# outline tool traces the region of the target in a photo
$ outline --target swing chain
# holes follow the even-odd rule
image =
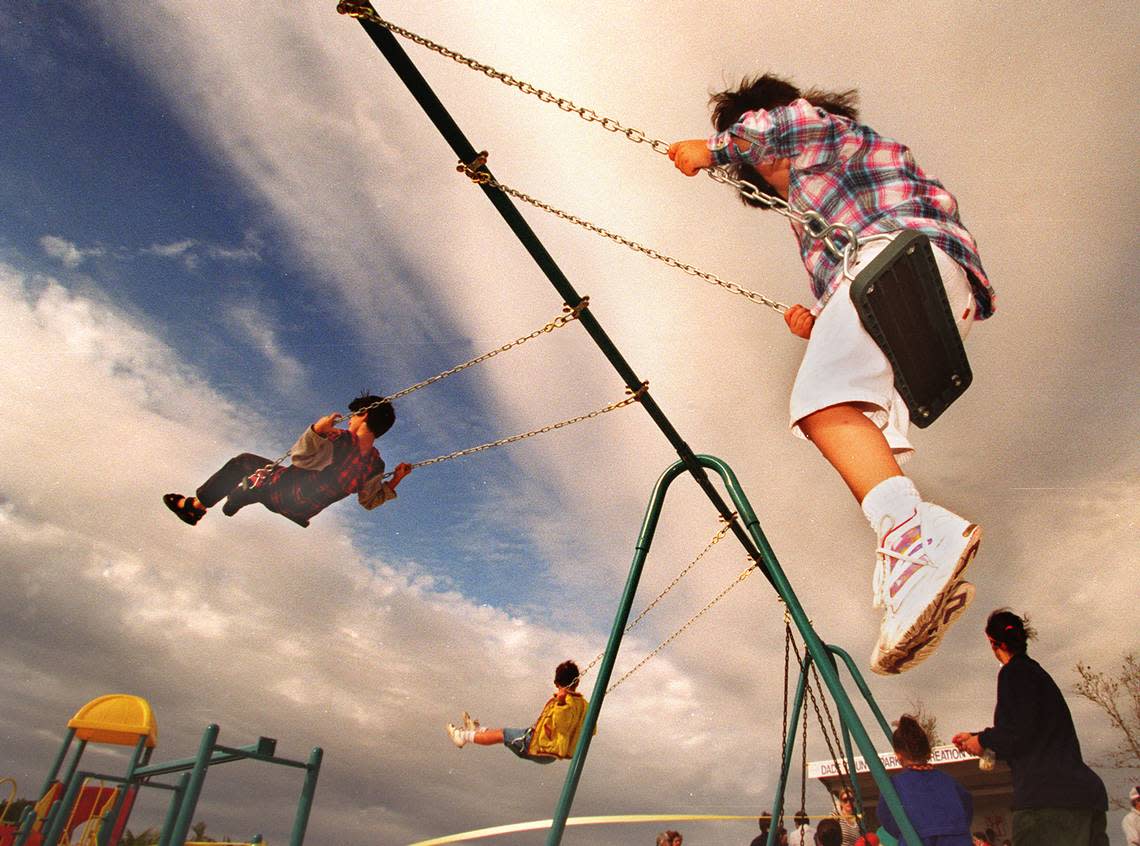
[[[779,601],[785,605],[784,619],[785,627],[784,662],[783,693],[783,709],[781,743],[781,781],[786,785],[790,763],[784,755],[788,739],[788,726],[790,671],[790,648],[792,641],[791,616],[782,596]],[[784,819],[784,802],[780,802],[779,824],[783,827]]]
[[[342,0],[337,7],[338,12],[355,18],[369,21],[434,52],[547,103],[556,105],[560,110],[577,115],[588,123],[596,123],[608,131],[623,135],[636,144],[647,143],[654,152],[667,156],[670,144],[660,139],[652,139],[642,130],[626,127],[615,119],[600,115],[593,109],[576,105],[572,100],[558,96],[434,42],[380,17],[367,0]],[[787,218],[804,229],[810,237],[823,241],[826,249],[836,258],[843,259],[844,274],[853,279],[852,269],[862,242],[847,224],[830,223],[815,210],[798,211],[782,198],[765,193],[752,183],[736,179],[718,166],[704,171],[714,181],[731,186],[751,200]],[[847,240],[842,248],[831,237],[836,232]]]
[[[607,695],[636,672],[689,628],[732,590],[750,576],[757,569],[753,563],[736,576],[734,580],[683,625],[662,642],[615,682],[607,688]]]
[[[814,710],[830,757],[840,778],[842,788],[854,792],[853,786],[850,780],[846,760],[839,757],[837,750],[840,744],[839,737],[826,699],[823,695],[823,685],[814,662],[811,666],[811,674],[815,681],[815,685],[820,691],[820,699],[824,701],[822,714],[810,678],[806,682],[805,687]],[[802,659],[798,646],[793,639],[792,644],[796,658],[802,669],[807,656],[806,650]],[[827,719],[827,727],[824,726],[824,714]],[[861,818],[858,823],[861,830],[863,825]],[[833,737],[835,741],[835,749],[832,745]]]
[[[660,252],[556,207],[501,182],[485,170],[479,170],[486,162],[486,152],[481,154],[470,163],[460,162],[456,169],[466,175],[477,184],[495,189],[518,200],[644,255],[745,298],[756,304],[768,307],[782,314],[788,310],[787,305],[750,290]]]
[[[366,413],[376,407],[404,397],[418,390],[487,360],[564,326],[580,317],[581,313],[589,306],[589,297],[584,295],[574,307],[564,304],[561,314],[534,331],[424,380],[349,413],[345,415],[341,415],[342,419],[352,416]],[[291,455],[291,451],[286,453],[243,479],[239,484],[244,489],[248,489],[254,476],[265,476],[282,465]],[[413,465],[415,467],[444,460],[445,456],[431,461]],[[392,473],[387,473],[384,478],[392,477]],[[493,445],[486,445],[479,449],[488,448]]]
[[[429,466],[453,459],[462,457],[501,446],[509,445],[538,435],[545,434],[577,423],[592,419],[627,406],[640,400],[648,388],[648,382],[644,382],[636,391],[625,390],[631,395],[622,400],[617,401],[597,410],[533,430],[454,452],[411,464],[412,469]],[[391,477],[395,471],[385,474],[385,478]]]
[[[625,627],[623,635],[629,634],[653,609],[694,567],[729,531],[738,515],[734,511],[726,521],[723,515],[718,515],[718,519],[723,525],[704,548],[670,583],[647,607],[640,612],[636,618]],[[605,655],[604,649],[579,673],[578,680],[584,677]]]
[[[381,401],[360,409],[353,414],[363,413],[380,404],[402,398],[413,392],[485,361],[495,356],[562,327],[579,318],[581,312],[589,306],[589,296],[583,297],[575,307],[564,305],[562,314],[530,333],[515,339],[465,362],[386,397]]]
[[[596,123],[609,132],[623,135],[636,144],[647,143],[654,151],[667,155],[669,144],[663,140],[650,138],[641,130],[625,126],[615,119],[600,115],[593,109],[579,106],[567,98],[561,97],[457,52],[386,20],[379,16],[367,0],[342,0],[337,7],[337,12],[361,20],[367,20],[446,58],[479,72],[508,86],[516,88],[525,94],[537,97],[542,102],[555,105],[564,112],[575,114],[588,123]]]

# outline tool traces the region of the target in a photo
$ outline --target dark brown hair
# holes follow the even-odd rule
[[[817,842],[822,846],[841,846],[842,842],[842,830],[840,826],[839,821],[833,818],[828,818],[820,821],[817,827],[816,832]]]
[[[580,676],[580,672],[576,663],[571,660],[567,660],[558,665],[555,672],[554,681],[556,686],[572,689],[576,689]]]
[[[735,125],[745,113],[761,109],[768,110],[788,105],[801,97],[827,113],[858,121],[857,89],[835,92],[814,88],[802,91],[792,82],[776,75],[767,73],[757,77],[743,79],[738,87],[713,94],[709,100],[712,107],[712,123],[718,132],[723,132]],[[730,164],[726,169],[734,178],[751,183],[765,193],[776,194],[775,189],[749,164]],[[763,207],[762,203],[740,194],[743,203],[757,207]]]
[[[914,716],[905,713],[899,719],[895,730],[892,736],[892,746],[897,754],[905,755],[908,761],[919,764],[927,762],[931,753],[930,741],[928,735]]]

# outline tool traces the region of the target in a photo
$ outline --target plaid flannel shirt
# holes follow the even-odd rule
[[[359,490],[368,479],[384,472],[384,463],[375,447],[365,454],[361,453],[352,434],[344,429],[333,429],[326,437],[333,445],[333,458],[330,466],[318,471],[308,470],[292,466],[276,468],[260,490],[259,500],[268,508],[306,527],[310,519],[325,508]]]
[[[960,221],[956,200],[939,181],[928,177],[916,163],[907,147],[876,133],[873,129],[814,107],[801,98],[786,106],[748,112],[729,130],[712,136],[708,143],[715,164],[746,163],[753,166],[783,158],[791,159],[788,204],[800,211],[815,210],[830,222],[847,224],[857,235],[895,231],[903,227],[921,231],[967,271],[977,302],[976,319],[985,319],[994,312],[994,295],[972,237]],[[817,315],[842,282],[842,262],[827,251],[821,240],[810,237],[795,222],[791,223],[817,301],[811,312]],[[741,149],[736,138],[748,143]]]

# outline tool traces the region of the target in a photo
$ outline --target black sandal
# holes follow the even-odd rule
[[[206,510],[191,504],[193,497],[186,497],[177,493],[168,493],[163,496],[163,503],[184,522],[192,526],[197,524],[206,514]]]

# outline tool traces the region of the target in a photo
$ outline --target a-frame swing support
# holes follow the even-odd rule
[[[599,667],[590,705],[547,838],[547,844],[560,844],[618,650],[667,488],[681,473],[689,472],[722,517],[727,521],[748,555],[780,595],[803,640],[808,658],[813,662],[836,705],[845,733],[849,731],[908,842],[920,842],[839,678],[830,650],[818,637],[778,563],[760,527],[756,515],[727,464],[710,456],[696,456],[656,403],[648,390],[642,391],[640,403],[680,457],[658,480],[644,521],[625,588],[603,659]],[[475,161],[478,154],[390,31],[366,18],[356,18],[462,163]],[[507,195],[483,183],[480,187],[568,306],[577,307],[582,299]],[[581,310],[579,321],[632,393],[644,385],[587,307]],[[727,488],[741,519],[733,520],[731,510],[705,471],[714,469]],[[788,772],[794,741],[794,731],[786,743],[784,772]],[[798,688],[797,709],[802,706],[802,694],[808,668],[806,660]],[[781,777],[776,804],[782,804],[784,781]],[[870,694],[857,675],[861,690],[870,702]],[[854,761],[848,752],[848,771],[854,773]]]

